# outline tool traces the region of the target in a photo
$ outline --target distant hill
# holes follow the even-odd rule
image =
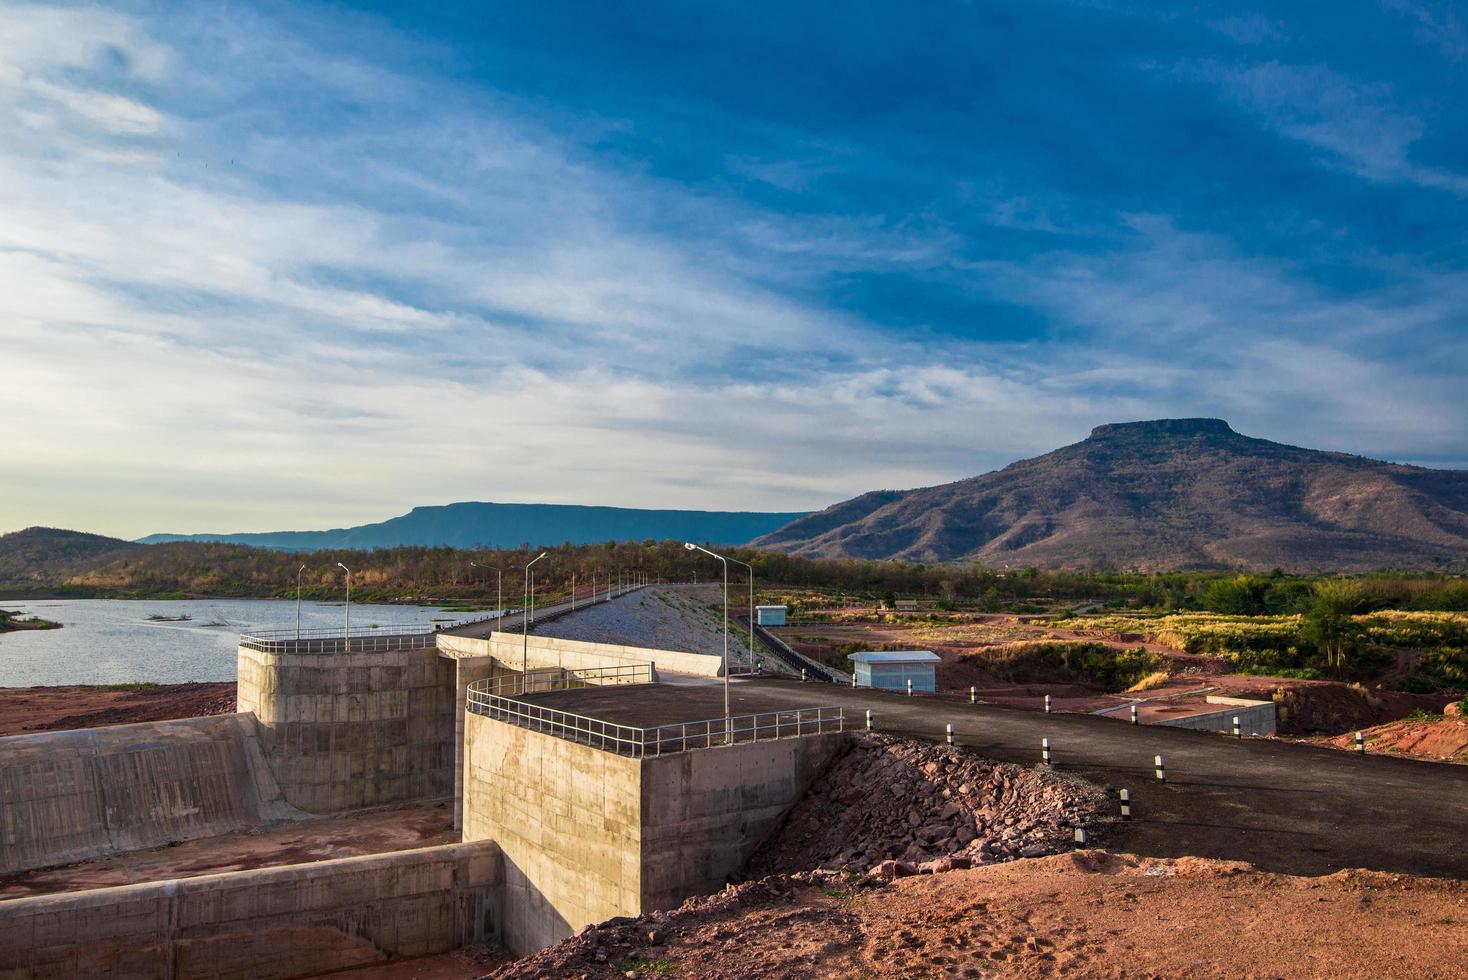
[[[225,542],[278,550],[371,549],[405,546],[516,547],[523,543],[545,545],[676,539],[727,545],[743,544],[805,515],[801,513],[728,512],[677,510],[649,510],[593,506],[467,502],[447,505],[417,507],[405,515],[377,523],[333,530],[219,534],[154,534],[139,540],[143,544],[189,541]]]
[[[54,528],[33,527],[0,536],[0,582],[17,583],[54,579],[65,575],[75,568],[88,567],[100,561],[143,550],[140,545],[120,539],[82,532]]]
[[[985,475],[929,488],[868,493],[802,518],[753,542],[756,547],[779,549],[803,556],[981,562],[990,566],[1164,570],[1230,568],[1345,571],[1397,568],[1464,567],[1468,562],[1468,472],[1435,470],[1283,445],[1241,435],[1219,419],[1170,419],[1098,426],[1084,441]]]

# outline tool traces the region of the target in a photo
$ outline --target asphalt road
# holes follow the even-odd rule
[[[763,695],[790,705],[818,702],[875,710],[878,730],[933,740],[944,738],[944,724],[953,723],[958,743],[999,760],[1030,764],[1039,762],[1042,738],[1050,738],[1055,768],[1079,774],[1110,789],[1130,789],[1134,818],[1107,833],[1107,847],[1155,856],[1193,855],[1244,860],[1270,870],[1314,876],[1353,867],[1468,879],[1468,767],[1349,752],[1263,739],[1236,739],[1220,734],[1144,725],[1086,715],[1055,714],[820,685],[761,680],[751,682]],[[1166,783],[1157,782],[1152,761],[1158,753],[1165,758]]]
[[[1352,867],[1468,879],[1468,766],[1424,762],[1260,739],[1236,740],[1220,734],[1144,725],[1086,715],[1054,714],[798,681],[761,679],[735,681],[733,713],[834,704],[848,709],[848,727],[861,727],[866,708],[874,711],[879,732],[941,741],[945,724],[953,723],[958,744],[996,759],[1030,765],[1040,762],[1041,738],[1050,738],[1055,769],[1078,774],[1113,791],[1125,787],[1131,792],[1134,820],[1101,828],[1094,841],[1113,850],[1168,857],[1188,855],[1241,860],[1278,872],[1319,876]],[[536,696],[567,710],[643,726],[722,716],[722,686],[659,685],[645,689],[603,688]],[[1164,756],[1166,783],[1155,780],[1153,758]]]

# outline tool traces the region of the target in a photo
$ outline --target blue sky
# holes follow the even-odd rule
[[[326,527],[384,518],[415,504],[477,499],[745,509],[813,509],[865,490],[942,483],[1079,440],[1098,422],[1181,415],[1223,416],[1247,434],[1432,466],[1468,468],[1468,99],[1468,24],[1450,3],[1267,6],[1106,3],[638,4],[0,6],[0,397],[10,460],[0,471],[0,531],[40,523],[119,533]]]

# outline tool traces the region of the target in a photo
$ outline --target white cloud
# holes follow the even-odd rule
[[[0,9],[0,118],[18,126],[0,148],[0,343],[5,361],[0,403],[10,457],[27,463],[0,471],[0,530],[41,522],[123,533],[323,527],[383,518],[417,503],[486,499],[760,509],[812,508],[873,487],[903,487],[962,477],[1083,437],[1096,422],[1215,410],[1264,425],[1269,383],[1300,393],[1301,425],[1325,416],[1362,424],[1367,407],[1380,413],[1371,438],[1423,452],[1456,443],[1440,419],[1468,422],[1448,390],[1419,385],[1414,409],[1394,412],[1354,392],[1406,379],[1358,352],[1383,330],[1433,327],[1462,306],[1450,282],[1435,282],[1430,303],[1390,295],[1335,302],[1271,264],[1238,257],[1220,240],[1177,232],[1165,218],[1133,218],[1133,247],[1102,257],[1065,253],[971,266],[956,262],[964,241],[938,222],[895,223],[858,214],[798,220],[601,163],[570,136],[510,110],[493,94],[412,77],[308,44],[239,7],[180,26],[99,10]],[[1045,314],[1083,338],[1028,346],[912,341],[781,290],[864,269],[944,272]],[[1049,208],[1018,198],[994,212],[1013,227],[1053,227]],[[749,172],[792,186],[821,176],[761,160]],[[1291,361],[1328,365],[1353,391],[1310,382]],[[1285,329],[1293,347],[1255,343]],[[616,120],[580,121],[592,132]]]
[[[1397,107],[1390,88],[1381,84],[1362,84],[1321,65],[1302,66],[1268,62],[1241,69],[1206,66],[1202,74],[1220,85],[1227,97],[1259,114],[1281,135],[1323,150],[1331,160],[1370,181],[1396,183],[1412,183],[1468,197],[1468,174],[1415,160],[1411,151],[1427,130],[1427,123],[1415,113]]]

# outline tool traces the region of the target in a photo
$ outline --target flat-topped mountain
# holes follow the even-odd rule
[[[532,545],[583,544],[617,541],[678,539],[727,545],[741,544],[804,515],[800,512],[786,513],[657,510],[578,505],[465,502],[438,506],[420,506],[403,515],[381,522],[331,530],[196,534],[155,534],[140,540],[147,544],[187,541],[224,542],[278,550],[369,549],[405,546],[516,547],[525,542]]]
[[[806,556],[981,562],[990,565],[1161,570],[1227,568],[1349,571],[1382,568],[1461,567],[1468,563],[1468,471],[1436,470],[1290,446],[1240,435],[1221,419],[1166,419],[1097,426],[1084,441],[991,473],[940,486],[865,494],[795,521],[753,543]]]

